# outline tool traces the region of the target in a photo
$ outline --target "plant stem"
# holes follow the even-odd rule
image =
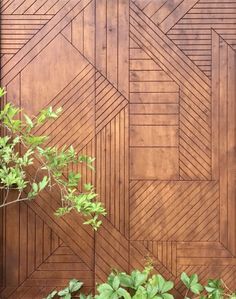
[[[18,199],[18,197],[16,200],[2,204],[1,203],[0,208],[2,208],[8,206],[8,205],[23,201],[29,200],[28,196],[27,198]]]
[[[9,192],[9,188],[7,188],[6,194],[3,202],[3,206],[6,204]]]
[[[188,298],[187,297],[189,291],[189,287],[186,291],[184,298]]]

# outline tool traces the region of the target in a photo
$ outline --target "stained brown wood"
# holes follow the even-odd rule
[[[85,291],[92,291],[96,282],[104,281],[112,267],[127,271],[144,266],[146,256],[152,256],[157,271],[176,282],[175,295],[180,297],[184,291],[178,277],[183,270],[189,273],[197,272],[202,282],[211,277],[222,277],[231,289],[236,289],[236,237],[235,170],[236,54],[236,1],[174,0],[36,0],[2,0],[1,5],[1,85],[7,88],[6,100],[20,106],[31,114],[35,114],[45,106],[63,107],[63,114],[51,125],[46,124],[38,130],[37,134],[50,134],[53,138],[47,145],[72,145],[82,153],[96,157],[96,174],[80,167],[84,177],[82,183],[89,181],[95,185],[101,201],[105,204],[107,211],[102,228],[96,234],[89,228],[82,225],[82,219],[75,214],[62,218],[56,218],[53,213],[58,205],[58,194],[45,192],[35,202],[13,206],[1,211],[1,298],[43,298],[52,288],[64,286],[70,278],[77,278],[85,282]]]

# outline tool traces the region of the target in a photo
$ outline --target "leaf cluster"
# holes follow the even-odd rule
[[[199,283],[198,276],[197,274],[193,274],[189,276],[184,272],[181,275],[181,280],[186,287],[185,299],[193,298],[208,299],[221,299],[226,298],[235,299],[236,297],[235,292],[230,291],[228,288],[221,279],[209,279],[206,285],[204,287],[203,285]],[[191,295],[188,294],[191,293]]]
[[[44,299],[60,298],[64,298],[68,299],[72,298],[89,299],[165,299],[175,299],[171,293],[174,287],[174,283],[171,281],[165,280],[163,276],[159,274],[151,274],[152,268],[151,266],[147,266],[143,271],[135,270],[129,274],[122,272],[113,271],[108,277],[107,282],[97,285],[95,295],[85,295],[79,292],[83,284],[77,280],[70,280],[68,287],[58,292],[55,290]],[[189,276],[183,271],[180,278],[186,289],[186,293],[183,299],[224,299],[222,298],[236,299],[236,294],[228,289],[222,280],[218,279],[209,279],[206,285],[204,286],[199,283],[198,276],[196,273]],[[73,289],[72,285],[78,286]]]
[[[80,191],[78,187],[82,177],[82,173],[72,171],[67,174],[67,169],[72,165],[85,164],[91,171],[95,171],[93,165],[95,158],[84,155],[79,155],[71,145],[68,149],[65,146],[61,149],[44,145],[50,136],[36,134],[37,130],[48,121],[56,119],[62,111],[60,107],[55,110],[51,107],[41,110],[37,116],[31,117],[23,111],[9,102],[3,108],[0,112],[0,126],[5,135],[0,137],[0,188],[6,191],[6,195],[0,207],[24,200],[33,200],[46,188],[52,192],[54,187],[59,191],[61,202],[61,206],[55,211],[55,215],[62,216],[74,210],[86,217],[84,224],[89,224],[96,230],[101,224],[100,215],[105,215],[105,210],[101,203],[97,201],[97,195],[92,184],[88,182],[84,185]],[[17,190],[18,195],[16,200],[9,201],[8,196],[11,189]],[[35,175],[29,175],[29,166],[36,168]],[[0,87],[0,97],[5,94],[5,90]]]
[[[103,283],[97,286],[97,293],[95,296],[91,295],[86,296],[83,294],[79,294],[80,299],[117,299],[121,298],[128,299],[173,299],[173,295],[168,292],[174,287],[173,282],[165,280],[160,274],[151,275],[151,267],[147,267],[142,271],[136,270],[132,271],[130,275],[124,272],[119,272],[113,271],[109,276],[106,283]],[[59,292],[53,291],[46,299],[56,298],[57,295],[60,298]],[[76,296],[71,298],[76,298]]]

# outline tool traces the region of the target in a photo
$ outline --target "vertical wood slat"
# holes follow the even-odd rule
[[[118,63],[119,57],[118,50],[119,52],[118,45],[119,41],[118,40],[118,36],[119,30],[118,26],[119,0],[116,0],[112,1],[107,1],[107,55],[107,75],[109,78],[111,82],[118,82]]]
[[[99,71],[103,72],[106,77],[107,71],[107,57],[106,59],[107,51],[107,19],[106,21],[107,13],[106,0],[96,1],[96,54],[96,66]]]
[[[128,99],[129,97],[129,79],[128,81],[129,75],[129,54],[128,50],[129,46],[129,1],[123,0],[119,0],[118,17],[118,51],[117,56],[118,54],[118,87],[122,94]]]
[[[220,50],[220,110],[219,129],[221,138],[220,141],[220,175],[221,173],[220,179],[220,183],[221,197],[222,199],[220,203],[221,205],[220,209],[221,211],[221,223],[220,225],[222,229],[227,228],[228,224],[227,222],[228,216],[227,206],[224,201],[228,199],[227,184],[227,174],[228,168],[227,170],[228,165],[227,154],[223,154],[227,152],[227,139],[222,136],[227,136],[227,125],[226,125],[228,118],[227,104],[228,100],[228,89],[227,85],[228,79],[227,67],[228,63],[228,57],[227,44],[220,38],[219,46]],[[222,243],[226,245],[228,242],[228,236],[226,232],[222,232],[220,237]]]
[[[212,152],[212,179],[214,180],[218,180],[219,178],[219,131],[218,127],[219,107],[219,96],[220,96],[218,87],[220,83],[220,72],[219,63],[220,59],[219,54],[219,35],[215,33],[212,29],[212,85],[212,136],[213,144],[217,145],[213,147]]]
[[[228,91],[228,112],[227,110],[228,117],[227,130],[228,128],[227,137],[227,141],[228,147],[227,151],[228,155],[228,195],[229,199],[228,212],[228,225],[229,229],[228,234],[228,248],[235,256],[236,252],[236,235],[235,231],[236,223],[236,206],[235,197],[236,190],[235,186],[236,166],[236,137],[235,132],[236,122],[235,118],[236,112],[236,59],[236,52],[228,45],[228,63],[227,67],[228,83],[227,87]]]
[[[27,246],[27,241],[28,235],[27,237],[26,229],[28,225],[28,208],[26,204],[22,204],[24,205],[20,205],[20,222],[19,226],[20,232],[20,252],[19,271],[19,280],[21,284],[26,278],[28,273],[27,262],[28,253]]]
[[[36,236],[36,216],[33,212],[32,209],[29,208],[27,218],[28,218],[27,233],[27,269],[28,275],[32,274],[35,268],[36,262],[36,248],[35,244]]]

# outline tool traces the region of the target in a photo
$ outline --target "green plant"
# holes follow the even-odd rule
[[[53,292],[48,295],[46,299],[51,299],[55,297],[57,294],[57,297],[66,299],[70,299],[72,298],[72,294],[78,292],[76,291],[80,290],[83,284],[83,283],[75,279],[71,279],[73,280],[70,280],[68,286],[65,288],[59,291],[54,290]]]
[[[46,187],[50,192],[55,188],[59,190],[61,202],[61,206],[55,211],[56,215],[61,216],[73,210],[75,210],[86,217],[85,224],[90,224],[96,230],[101,224],[101,220],[97,219],[101,215],[105,215],[105,210],[101,203],[96,201],[97,195],[94,190],[94,188],[90,183],[84,184],[82,190],[77,189],[81,178],[81,173],[72,171],[66,176],[66,169],[72,164],[85,163],[89,169],[94,170],[93,166],[94,158],[83,155],[78,155],[72,146],[67,149],[65,145],[61,150],[56,147],[45,146],[45,142],[50,137],[45,135],[36,135],[35,131],[47,121],[56,119],[63,109],[59,108],[55,111],[50,107],[40,111],[36,117],[30,117],[20,109],[8,102],[0,112],[0,124],[2,135],[0,139],[0,187],[4,194],[3,200],[0,207],[4,207],[14,203],[35,199]],[[4,89],[0,87],[0,98],[6,93]],[[14,190],[16,192],[9,192]]]
[[[170,293],[174,286],[174,282],[165,280],[160,274],[151,274],[152,268],[149,264],[143,271],[136,270],[132,271],[130,275],[124,272],[113,271],[108,277],[107,282],[97,285],[96,290],[96,294],[87,296],[79,292],[83,284],[77,280],[71,280],[66,288],[60,291],[55,290],[45,299],[60,298],[71,299],[69,298],[92,299],[136,299],[172,299],[175,297]],[[205,287],[199,283],[197,274],[193,274],[189,276],[183,271],[180,278],[186,288],[185,299],[221,299],[225,298],[236,299],[236,294],[230,290],[227,287],[221,279],[210,279]]]
[[[198,280],[198,276],[197,274],[193,274],[189,277],[184,271],[181,275],[181,280],[186,287],[187,288],[184,299],[194,298],[207,299],[214,299],[229,298],[234,299],[236,295],[233,291],[229,290],[229,289],[221,279],[209,279],[207,285],[205,286],[201,285]],[[188,296],[190,291],[191,292],[190,296]]]
[[[109,276],[106,283],[101,284],[97,286],[97,293],[95,296],[91,295],[86,296],[83,294],[76,295],[77,291],[73,292],[71,290],[70,296],[66,297],[62,297],[67,291],[71,288],[68,287],[60,292],[54,291],[45,299],[58,298],[73,298],[80,297],[80,299],[117,299],[121,298],[128,299],[134,298],[135,299],[173,299],[173,295],[168,292],[174,287],[173,282],[167,281],[159,274],[150,275],[152,267],[148,266],[142,271],[136,270],[132,271],[130,275],[124,272],[119,272],[113,271]],[[73,293],[75,293],[73,297]]]

